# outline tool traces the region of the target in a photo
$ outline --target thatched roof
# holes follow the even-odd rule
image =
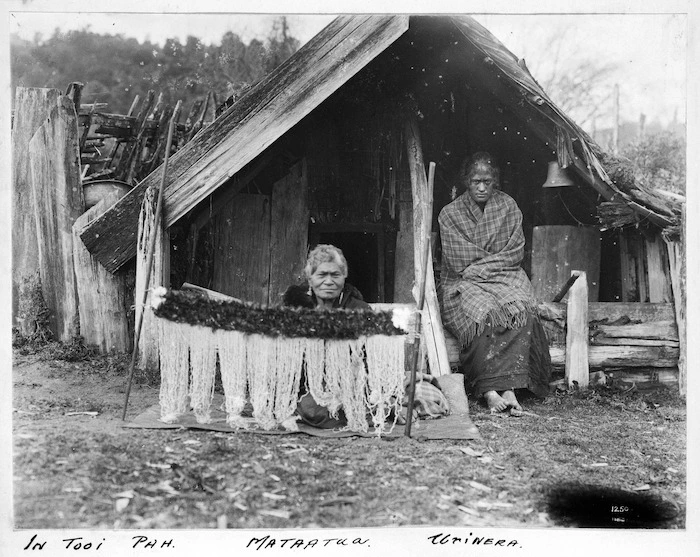
[[[362,16],[339,16],[289,59],[245,94],[220,117],[200,132],[171,158],[164,193],[164,219],[166,227],[171,226],[230,179],[237,176],[263,154],[265,150],[416,24],[432,16]],[[503,103],[524,116],[534,133],[554,148],[562,165],[572,167],[608,202],[623,204],[636,214],[661,227],[672,226],[677,220],[675,213],[627,184],[622,188],[611,179],[602,159],[603,152],[584,131],[555,105],[528,71],[526,66],[478,22],[467,16],[445,16],[440,19],[464,36],[473,51],[482,54],[487,86]],[[107,269],[113,272],[136,254],[137,224],[141,201],[147,187],[159,184],[162,171],[160,167],[104,214],[86,227],[80,236],[86,246]]]

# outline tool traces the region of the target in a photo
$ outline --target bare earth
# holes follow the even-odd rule
[[[78,361],[57,360],[55,350],[14,350],[13,430],[14,434],[14,516],[16,528],[265,528],[403,526],[414,525],[526,527],[635,527],[676,529],[685,527],[686,469],[686,414],[684,400],[667,390],[642,392],[623,386],[610,386],[583,393],[558,391],[544,401],[526,400],[522,417],[489,414],[482,405],[470,400],[470,413],[483,438],[479,441],[420,441],[409,439],[319,439],[301,435],[271,436],[179,430],[138,430],[121,428],[128,358],[74,354]],[[128,406],[131,419],[158,400],[157,378],[140,374],[136,378]],[[603,504],[591,503],[591,494],[601,495]]]

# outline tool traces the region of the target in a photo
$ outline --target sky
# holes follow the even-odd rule
[[[614,63],[619,70],[610,79],[610,90],[617,83],[620,88],[620,119],[637,122],[641,113],[645,114],[648,123],[657,122],[666,125],[675,118],[684,123],[686,114],[686,64],[687,20],[684,14],[589,14],[474,15],[484,25],[516,55],[525,58],[536,79],[539,72],[545,72],[555,57],[549,40],[554,29],[565,29],[567,36],[562,54],[563,59],[570,61],[585,58]],[[38,35],[48,38],[57,28],[63,31],[87,28],[96,33],[120,34],[143,42],[147,40],[161,44],[168,38],[176,37],[182,41],[190,34],[207,43],[217,43],[226,31],[236,32],[246,43],[254,38],[265,40],[273,26],[275,14],[209,13],[166,13],[172,6],[159,13],[101,13],[81,11],[69,6],[71,11],[62,13],[43,10],[38,12],[16,11],[9,13],[9,31],[29,41]],[[288,19],[290,34],[304,43],[331,21],[335,15],[289,14]],[[600,128],[611,127],[613,108],[611,99],[607,117],[595,123]]]

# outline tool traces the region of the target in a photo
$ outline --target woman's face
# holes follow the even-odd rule
[[[344,287],[345,281],[345,277],[340,266],[334,262],[326,262],[319,265],[309,279],[310,285],[316,297],[321,300],[328,301],[332,301],[339,297]]]
[[[488,166],[480,165],[472,172],[471,176],[466,185],[467,189],[471,198],[478,204],[483,205],[490,199],[493,194],[494,189],[497,185],[497,181],[492,169]]]

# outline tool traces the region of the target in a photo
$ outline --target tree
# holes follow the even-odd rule
[[[539,37],[548,45],[546,49],[533,49],[537,52],[546,52],[545,56],[540,55],[527,58],[530,53],[526,50],[523,54],[533,75],[554,103],[582,127],[592,123],[596,119],[609,114],[612,104],[614,75],[620,65],[591,57],[582,58],[574,52],[576,48],[575,31],[570,25],[549,31]]]
[[[45,41],[38,36],[31,42],[11,36],[11,87],[48,87],[64,90],[71,81],[84,82],[82,101],[107,103],[111,112],[126,113],[137,93],[143,99],[149,89],[163,94],[167,102],[183,101],[183,112],[187,111],[194,101],[203,98],[210,90],[223,99],[248,87],[285,60],[298,49],[300,41],[289,35],[286,19],[282,17],[276,20],[266,42],[254,39],[247,45],[234,33],[228,32],[222,38],[220,44],[205,45],[196,37],[188,36],[183,45],[177,38],[168,39],[163,46],[118,35],[100,35],[86,29],[64,33],[58,30]]]

